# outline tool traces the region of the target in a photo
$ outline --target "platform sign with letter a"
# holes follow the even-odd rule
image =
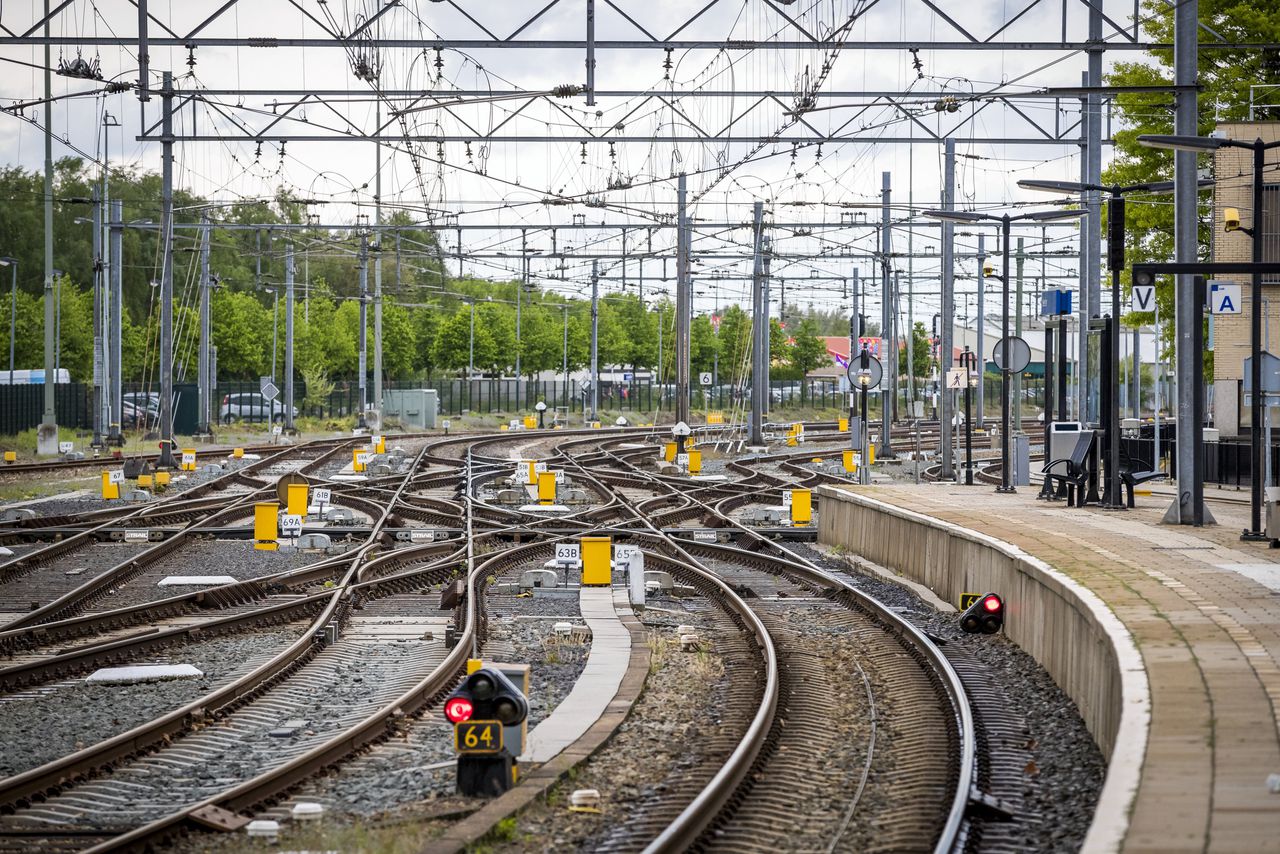
[[[1208,290],[1210,303],[1210,310],[1212,314],[1240,314],[1242,309],[1241,285],[1218,281],[1210,281]]]

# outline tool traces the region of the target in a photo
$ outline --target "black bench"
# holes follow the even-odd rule
[[[1120,463],[1120,476],[1122,487],[1125,491],[1127,508],[1135,508],[1134,491],[1136,486],[1149,481],[1167,477],[1166,473],[1156,470],[1146,470],[1144,461],[1133,459],[1122,451]]]
[[[1085,506],[1085,491],[1089,478],[1088,462],[1095,435],[1093,431],[1085,431],[1080,434],[1068,457],[1049,461],[1043,466],[1042,471],[1045,478],[1066,485],[1068,489],[1068,506]],[[1052,471],[1057,467],[1066,471]]]

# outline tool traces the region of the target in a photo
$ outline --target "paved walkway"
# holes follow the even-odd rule
[[[631,649],[631,634],[623,624],[614,603],[614,589],[609,587],[581,587],[580,592],[580,608],[583,619],[592,632],[591,648],[584,669],[569,693],[551,713],[529,732],[525,753],[519,758],[521,762],[544,763],[581,737],[603,714],[617,692],[628,667]]]
[[[866,489],[866,495],[1003,539],[1063,571],[1101,596],[1131,631],[1147,666],[1152,698],[1151,733],[1125,851],[1280,852],[1280,794],[1268,793],[1267,775],[1280,773],[1280,666],[1280,553],[1260,544],[1239,542],[1248,507],[1215,503],[1211,507],[1220,524],[1199,529],[1158,524],[1169,499],[1157,496],[1139,496],[1137,509],[1125,512],[1067,508],[1064,502],[1047,503],[1034,500],[1035,489],[1004,496],[984,487],[895,485]]]

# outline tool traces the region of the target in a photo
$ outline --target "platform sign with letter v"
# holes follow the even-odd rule
[[[1210,310],[1212,314],[1240,314],[1242,309],[1241,298],[1241,285],[1218,281],[1209,281],[1209,290]]]
[[[1151,312],[1155,310],[1155,285],[1133,285],[1131,292],[1131,311],[1136,312]]]

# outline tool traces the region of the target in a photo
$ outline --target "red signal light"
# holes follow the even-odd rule
[[[474,708],[471,700],[464,697],[452,697],[446,702],[444,711],[446,716],[449,721],[456,724],[469,720],[473,714]]]
[[[988,611],[994,612],[1000,610],[1002,606],[1002,602],[998,596],[990,595],[985,598],[983,604],[984,608]]]

